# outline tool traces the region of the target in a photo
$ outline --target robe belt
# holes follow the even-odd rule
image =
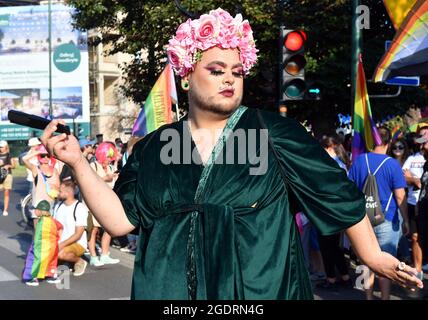
[[[187,244],[186,275],[187,279],[188,296],[190,300],[199,299],[233,299],[238,298],[236,291],[240,292],[242,285],[238,283],[238,288],[236,288],[236,278],[241,279],[240,274],[236,275],[235,272],[238,263],[235,239],[235,221],[234,209],[230,206],[205,203],[203,204],[185,204],[167,208],[159,217],[175,214],[190,214],[190,225]]]

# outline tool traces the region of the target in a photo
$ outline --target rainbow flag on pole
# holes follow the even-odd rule
[[[132,135],[139,136],[143,136],[155,130],[161,126],[172,122],[172,108],[171,110],[172,103],[177,104],[177,95],[173,73],[171,66],[168,62],[149,94],[132,129]]]
[[[58,247],[59,231],[63,228],[61,224],[52,217],[42,216],[39,220],[36,227],[34,238],[27,255],[24,270],[22,276],[23,280],[27,281],[35,278],[42,279],[55,276],[57,269]]]
[[[413,6],[400,26],[388,50],[381,59],[374,73],[373,78],[374,82],[383,82],[395,76],[415,76],[428,75],[428,1],[424,0],[418,0]]]
[[[399,29],[400,26],[413,6],[415,4],[416,0],[399,0],[401,1],[393,0],[383,0],[386,9],[388,13],[395,28],[395,29]]]
[[[381,139],[378,132],[372,117],[369,99],[367,91],[365,74],[362,62],[362,58],[360,53],[359,57],[356,83],[354,107],[354,114],[353,125],[354,133],[352,143],[352,159],[356,159],[360,154],[368,151],[372,151],[375,145],[381,145]]]

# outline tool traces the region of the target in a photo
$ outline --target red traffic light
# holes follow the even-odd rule
[[[306,34],[304,31],[300,30],[294,30],[296,31],[289,32],[286,36],[284,40],[284,45],[287,49],[292,51],[296,51],[300,50],[307,38]]]

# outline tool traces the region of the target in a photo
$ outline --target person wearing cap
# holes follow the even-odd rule
[[[79,142],[80,148],[82,152],[86,159],[90,162],[95,161],[95,152],[94,147],[93,147],[96,142],[95,140],[89,140],[86,138],[84,139],[80,139]]]
[[[188,92],[189,114],[180,121],[160,127],[136,144],[112,191],[84,160],[75,136],[53,135],[61,120],[54,120],[46,127],[41,138],[51,153],[72,167],[81,191],[91,212],[105,229],[114,236],[124,235],[134,230],[140,234],[134,269],[131,299],[204,299],[223,300],[252,299],[313,299],[312,287],[306,267],[294,214],[302,209],[322,234],[327,235],[345,230],[361,260],[378,274],[394,280],[407,287],[424,286],[413,274],[414,270],[389,254],[381,251],[365,212],[365,197],[310,134],[294,120],[275,114],[242,106],[244,78],[258,58],[250,23],[239,14],[234,17],[219,7],[195,20],[189,19],[179,26],[167,49],[170,63],[182,79],[182,88]],[[249,150],[251,154],[228,149],[228,136],[241,151]],[[230,156],[234,160],[217,164],[217,156]],[[254,139],[233,139],[240,134],[252,135]],[[236,160],[238,154],[244,154],[244,161]],[[235,152],[224,155],[223,150]]]
[[[4,190],[4,201],[3,216],[8,216],[9,201],[10,197],[10,192],[12,189],[13,181],[12,170],[17,166],[10,155],[9,144],[4,140],[0,140],[0,168],[1,172],[0,185],[0,190]]]
[[[34,150],[31,150],[22,158],[26,168],[32,172],[33,179],[32,196],[33,206],[43,200],[47,200],[52,207],[58,195],[60,182],[60,176],[58,171],[55,167],[57,161],[54,158],[50,156],[43,144],[36,146]],[[34,213],[33,212],[32,216],[35,227],[39,218]],[[36,157],[39,163],[36,165],[31,161]]]
[[[51,216],[51,206],[47,200],[41,200],[35,207],[34,214],[38,217],[39,221],[35,229],[34,237],[26,258],[25,265],[22,276],[23,281],[29,286],[39,286],[39,280],[46,279],[48,283],[59,283],[59,279],[57,279],[57,270],[59,247],[58,242],[61,236],[63,228],[62,224]]]
[[[421,179],[424,171],[424,167],[428,150],[425,150],[426,140],[428,136],[428,126],[423,126],[417,129],[418,136],[415,140],[415,142],[419,151],[408,157],[403,166],[403,170],[408,187],[408,194],[407,198],[410,229],[410,234],[413,262],[414,266],[418,272],[419,277],[423,280],[423,243],[420,236],[419,237],[423,221],[421,221],[419,214],[417,214],[416,209],[417,204],[421,191]],[[425,266],[427,270],[428,265]]]
[[[37,146],[41,144],[40,140],[36,137],[33,137],[29,139],[27,144],[28,148],[28,149],[19,156],[21,164],[25,166],[22,159],[24,156],[33,150],[34,151]],[[28,193],[32,193],[33,181],[33,177],[32,173],[30,169],[26,168],[27,174],[26,180],[28,183]],[[34,165],[38,165],[38,162],[36,158],[34,158],[30,160]]]
[[[36,137],[33,137],[28,140],[28,144],[26,144],[30,147],[34,147],[37,146],[41,144],[40,140]]]

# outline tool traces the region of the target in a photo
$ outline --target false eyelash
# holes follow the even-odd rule
[[[210,73],[215,76],[219,76],[224,74],[225,72],[217,70],[211,70]],[[238,77],[244,77],[244,73],[242,72],[232,72],[233,76]]]
[[[210,70],[210,72],[211,74],[216,76],[223,75],[224,73],[223,71],[215,70]]]

